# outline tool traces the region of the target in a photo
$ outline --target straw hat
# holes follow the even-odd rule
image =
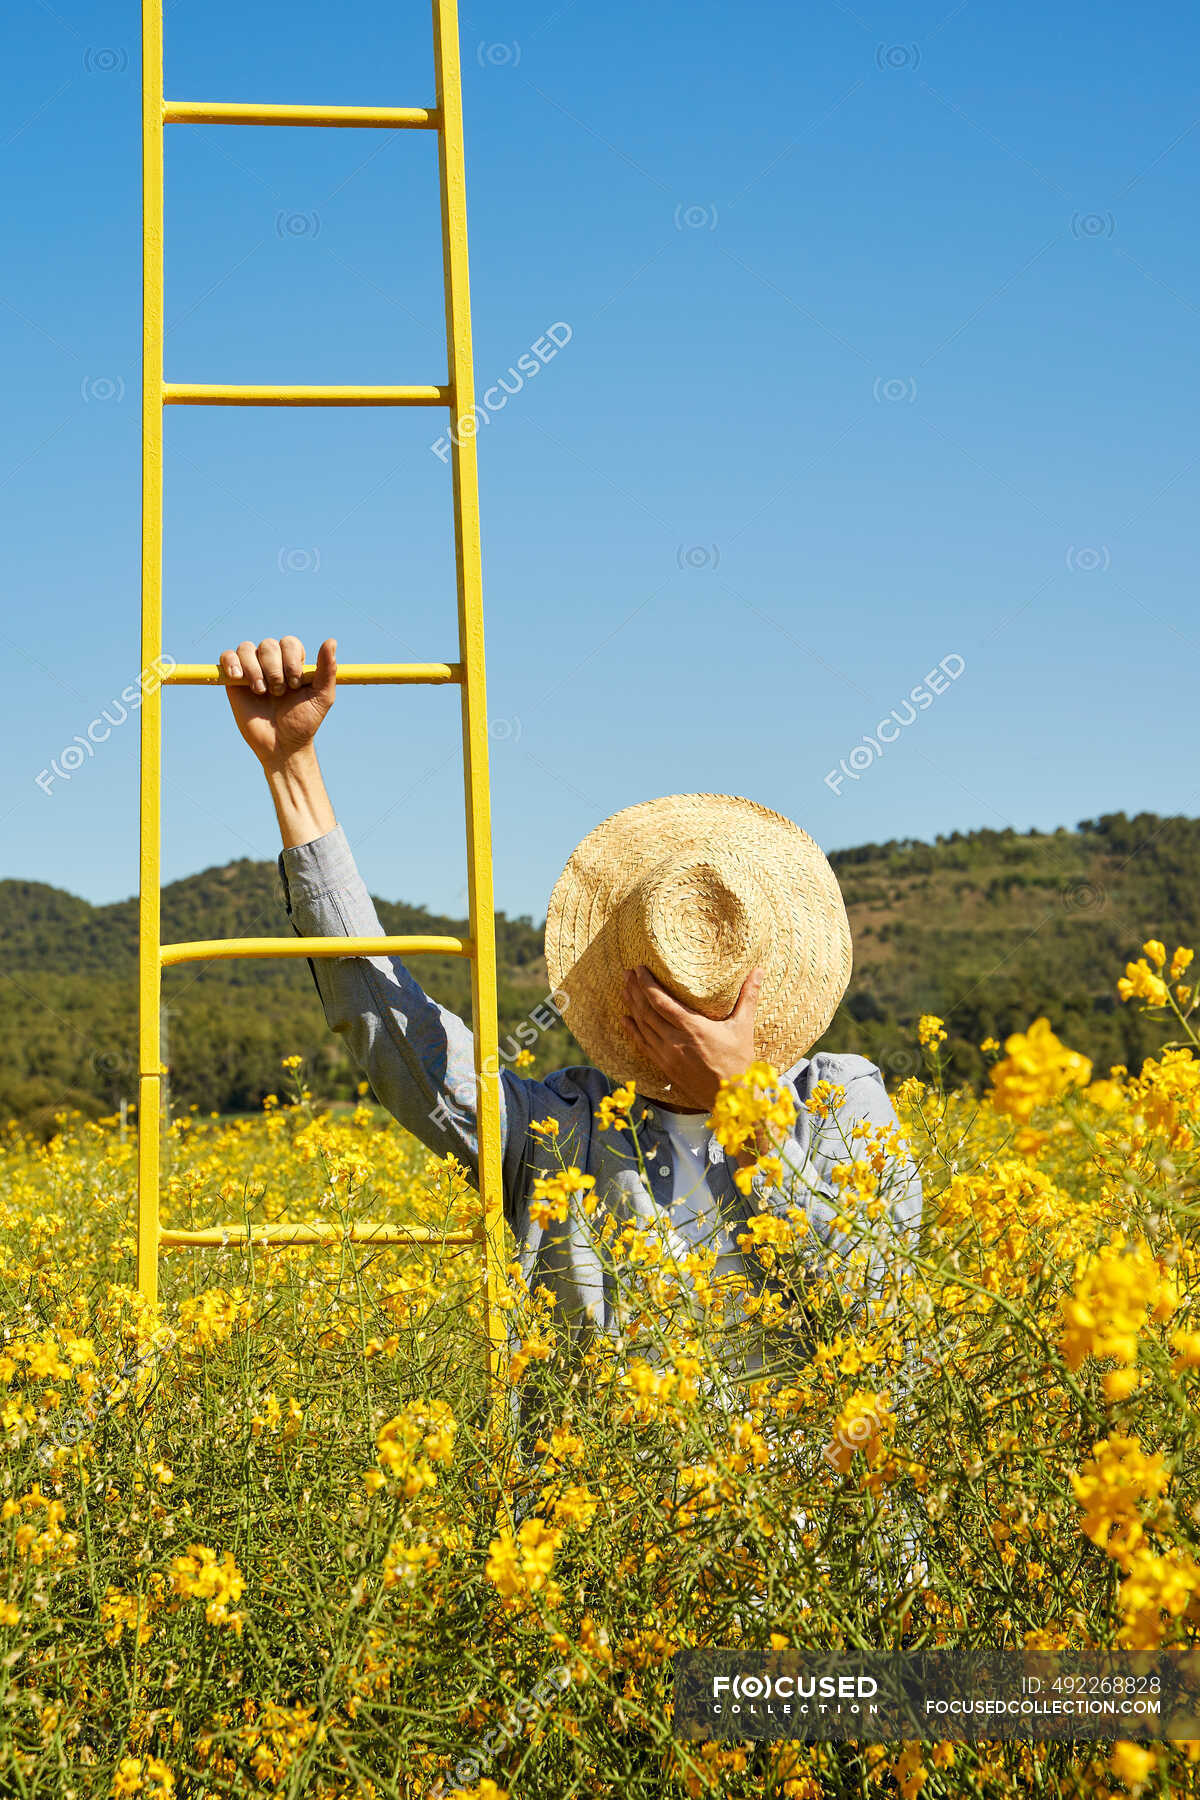
[[[755,1055],[785,1071],[824,1033],[847,986],[851,970],[851,939],[844,903],[834,872],[817,844],[789,819],[745,798],[708,793],[665,796],[624,809],[599,824],[573,852],[553,891],[547,913],[545,951],[551,990],[563,997],[566,1022],[592,1062],[614,1081],[635,1080],[640,1095],[670,1101],[669,1088],[625,1036],[622,986],[626,970],[643,962],[674,996],[712,1018],[727,1018],[752,967],[765,971],[756,1014]]]

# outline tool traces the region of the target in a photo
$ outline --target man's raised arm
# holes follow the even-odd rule
[[[313,676],[304,675],[304,647],[295,636],[242,644],[221,654],[220,663],[238,729],[262,765],[273,799],[284,847],[279,862],[289,915],[299,936],[385,936],[325,788],[314,745],[315,734],[334,703],[336,688],[336,641],[322,643]],[[472,1034],[460,1018],[427,995],[397,956],[312,958],[309,965],[330,1027],[343,1037],[382,1105],[438,1155],[453,1152],[478,1179],[476,1083]],[[524,1120],[518,1120],[516,1142],[509,1130],[511,1112],[525,1099],[521,1084],[499,1077],[507,1206],[520,1162]]]

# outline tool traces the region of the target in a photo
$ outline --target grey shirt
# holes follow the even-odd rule
[[[797,1102],[797,1118],[784,1152],[788,1174],[778,1187],[757,1174],[751,1194],[743,1195],[734,1184],[735,1164],[710,1134],[706,1168],[709,1205],[691,1202],[672,1213],[675,1179],[673,1151],[661,1109],[639,1100],[634,1108],[646,1175],[633,1157],[629,1131],[598,1128],[594,1109],[615,1084],[595,1067],[574,1066],[529,1079],[502,1065],[518,1055],[509,1038],[500,1071],[504,1207],[525,1281],[551,1289],[561,1328],[574,1335],[619,1331],[623,1314],[620,1278],[598,1235],[603,1219],[659,1227],[673,1253],[712,1247],[726,1263],[753,1213],[802,1206],[808,1218],[806,1267],[835,1275],[846,1268],[846,1303],[855,1313],[882,1279],[889,1258],[916,1244],[921,1205],[920,1178],[908,1159],[891,1167],[885,1216],[872,1231],[866,1267],[846,1267],[850,1243],[832,1227],[839,1192],[831,1171],[864,1153],[851,1133],[858,1122],[894,1127],[898,1122],[878,1068],[859,1055],[820,1052],[782,1072]],[[465,1022],[426,994],[399,957],[309,959],[330,1028],[343,1037],[381,1104],[433,1152],[455,1154],[478,1184],[473,1040]],[[279,865],[289,917],[298,934],[308,936],[383,936],[377,913],[340,826],[319,838],[281,852]],[[567,1220],[540,1225],[530,1215],[531,1184],[559,1167],[552,1143],[529,1128],[550,1116],[558,1122],[557,1145],[564,1159],[594,1178],[597,1204],[592,1216],[573,1205]],[[845,1087],[845,1102],[824,1120],[804,1106],[822,1080]],[[543,1027],[558,1015],[550,996],[529,1018]],[[747,1256],[745,1273],[758,1288],[765,1283],[760,1264]]]

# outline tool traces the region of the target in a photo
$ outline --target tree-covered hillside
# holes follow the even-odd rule
[[[916,1068],[911,1027],[921,1012],[934,1012],[948,1020],[953,1071],[973,1081],[984,1071],[977,1046],[987,1035],[1002,1039],[1043,1012],[1063,1040],[1092,1058],[1101,1073],[1116,1062],[1132,1067],[1161,1043],[1161,1031],[1116,998],[1116,980],[1147,938],[1200,946],[1200,820],[1117,813],[1049,834],[981,831],[940,838],[932,845],[905,841],[865,846],[833,855],[855,933],[855,969],[849,993],[825,1041],[869,1055],[894,1076]]]
[[[1139,1014],[1116,1001],[1115,980],[1147,936],[1190,945],[1200,940],[1200,820],[1114,814],[1053,834],[980,831],[924,842],[869,844],[833,855],[855,932],[855,970],[850,990],[823,1044],[872,1056],[892,1080],[917,1068],[912,1026],[926,1010],[948,1019],[953,1070],[965,1080],[981,1077],[980,1040],[1022,1027],[1044,1011],[1061,1037],[1105,1069],[1115,1061],[1135,1067],[1159,1039]],[[64,1105],[99,1114],[136,1097],[136,908],[133,900],[100,907],[35,881],[0,880],[0,977],[6,1002],[0,1049],[0,1113],[47,1127]],[[253,1109],[280,1084],[280,1059],[295,1051],[308,1058],[318,1093],[349,1098],[359,1077],[328,1030],[306,965],[271,960],[186,965],[166,972],[164,990],[173,1104],[222,1111]],[[172,884],[162,895],[165,941],[287,932],[275,864],[242,860]],[[497,916],[503,1042],[547,994],[540,927]],[[470,1018],[469,966],[458,958],[421,959],[416,972],[437,999]],[[380,918],[389,933],[461,933],[466,925],[405,904],[380,902]],[[561,1024],[533,1045],[538,1071],[580,1057]]]
[[[9,1115],[47,1127],[64,1104],[92,1113],[112,1112],[123,1098],[136,1101],[136,901],[97,907],[42,883],[0,880],[0,974],[8,1028],[0,1040],[0,1120]],[[183,965],[164,971],[164,1018],[173,1105],[220,1111],[257,1110],[264,1096],[279,1089],[282,1056],[303,1053],[315,1074],[315,1090],[330,1098],[351,1097],[359,1079],[339,1041],[328,1031],[306,962],[249,959]],[[174,883],[163,890],[162,929],[164,942],[290,934],[275,863],[243,860]],[[497,916],[501,1017],[509,1031],[546,997],[541,934],[530,921]],[[438,999],[470,1018],[470,966],[460,957],[420,958],[419,977]],[[466,921],[443,918],[412,906],[378,902],[381,923],[387,933],[464,935]],[[561,1062],[571,1054],[562,1026],[546,1034],[541,1053]]]

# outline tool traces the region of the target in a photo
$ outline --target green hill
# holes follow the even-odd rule
[[[1022,1027],[1043,1011],[1063,1038],[1105,1069],[1115,1061],[1136,1067],[1161,1035],[1115,997],[1115,980],[1148,936],[1195,946],[1200,938],[1200,820],[1115,814],[1052,833],[979,831],[939,838],[932,844],[901,840],[834,853],[855,936],[855,978],[823,1044],[869,1055],[894,1080],[918,1067],[912,1028],[921,1011],[948,1019],[953,1072],[966,1081],[982,1077],[979,1041]],[[0,1113],[46,1128],[64,1104],[98,1115],[136,1097],[136,906],[134,900],[99,907],[43,883],[0,880],[0,960],[7,1028],[0,1039]],[[351,1097],[359,1079],[338,1041],[328,1032],[306,965],[275,960],[185,965],[165,973],[164,993],[173,1103],[221,1111],[254,1109],[280,1085],[280,1058],[297,1051],[309,1061],[316,1091],[329,1098]],[[286,933],[275,863],[241,860],[174,883],[162,893],[165,940]],[[501,1041],[547,993],[540,926],[498,914]],[[419,976],[437,999],[470,1018],[469,967],[459,958],[421,958]],[[462,933],[466,924],[399,903],[377,903],[386,932]],[[562,1025],[538,1039],[535,1067],[543,1071],[581,1056]]]
[[[1162,1042],[1162,1031],[1116,997],[1115,983],[1147,937],[1196,946],[1200,930],[1200,820],[1117,813],[1051,833],[979,831],[940,838],[932,845],[907,841],[867,845],[832,856],[852,919],[856,965],[849,993],[825,1041],[869,1055],[892,1077],[916,1068],[911,1026],[922,1011],[937,1013],[949,1022],[952,1071],[960,1078],[976,1082],[984,1072],[977,1045],[989,1035],[1000,1039],[1044,1012],[1063,1040],[1092,1058],[1100,1073],[1116,1062],[1134,1068]]]
[[[136,901],[97,907],[43,883],[0,880],[0,980],[5,996],[8,1028],[0,1040],[0,1120],[12,1116],[46,1129],[64,1104],[98,1115],[136,1098]],[[303,1053],[315,1075],[315,1090],[328,1098],[352,1097],[360,1076],[327,1026],[306,963],[263,959],[189,964],[164,971],[163,994],[173,1105],[221,1111],[257,1110],[266,1094],[280,1089],[282,1056]],[[164,942],[289,933],[275,864],[244,859],[171,884],[162,891],[162,927]],[[497,916],[501,1016],[507,1029],[524,1018],[546,995],[541,933],[530,921]],[[441,1002],[470,1017],[470,968],[459,957],[422,958],[420,977]],[[387,933],[461,935],[467,924],[410,906],[379,901],[380,920]],[[542,1053],[561,1063],[571,1054],[564,1027],[547,1034]]]

